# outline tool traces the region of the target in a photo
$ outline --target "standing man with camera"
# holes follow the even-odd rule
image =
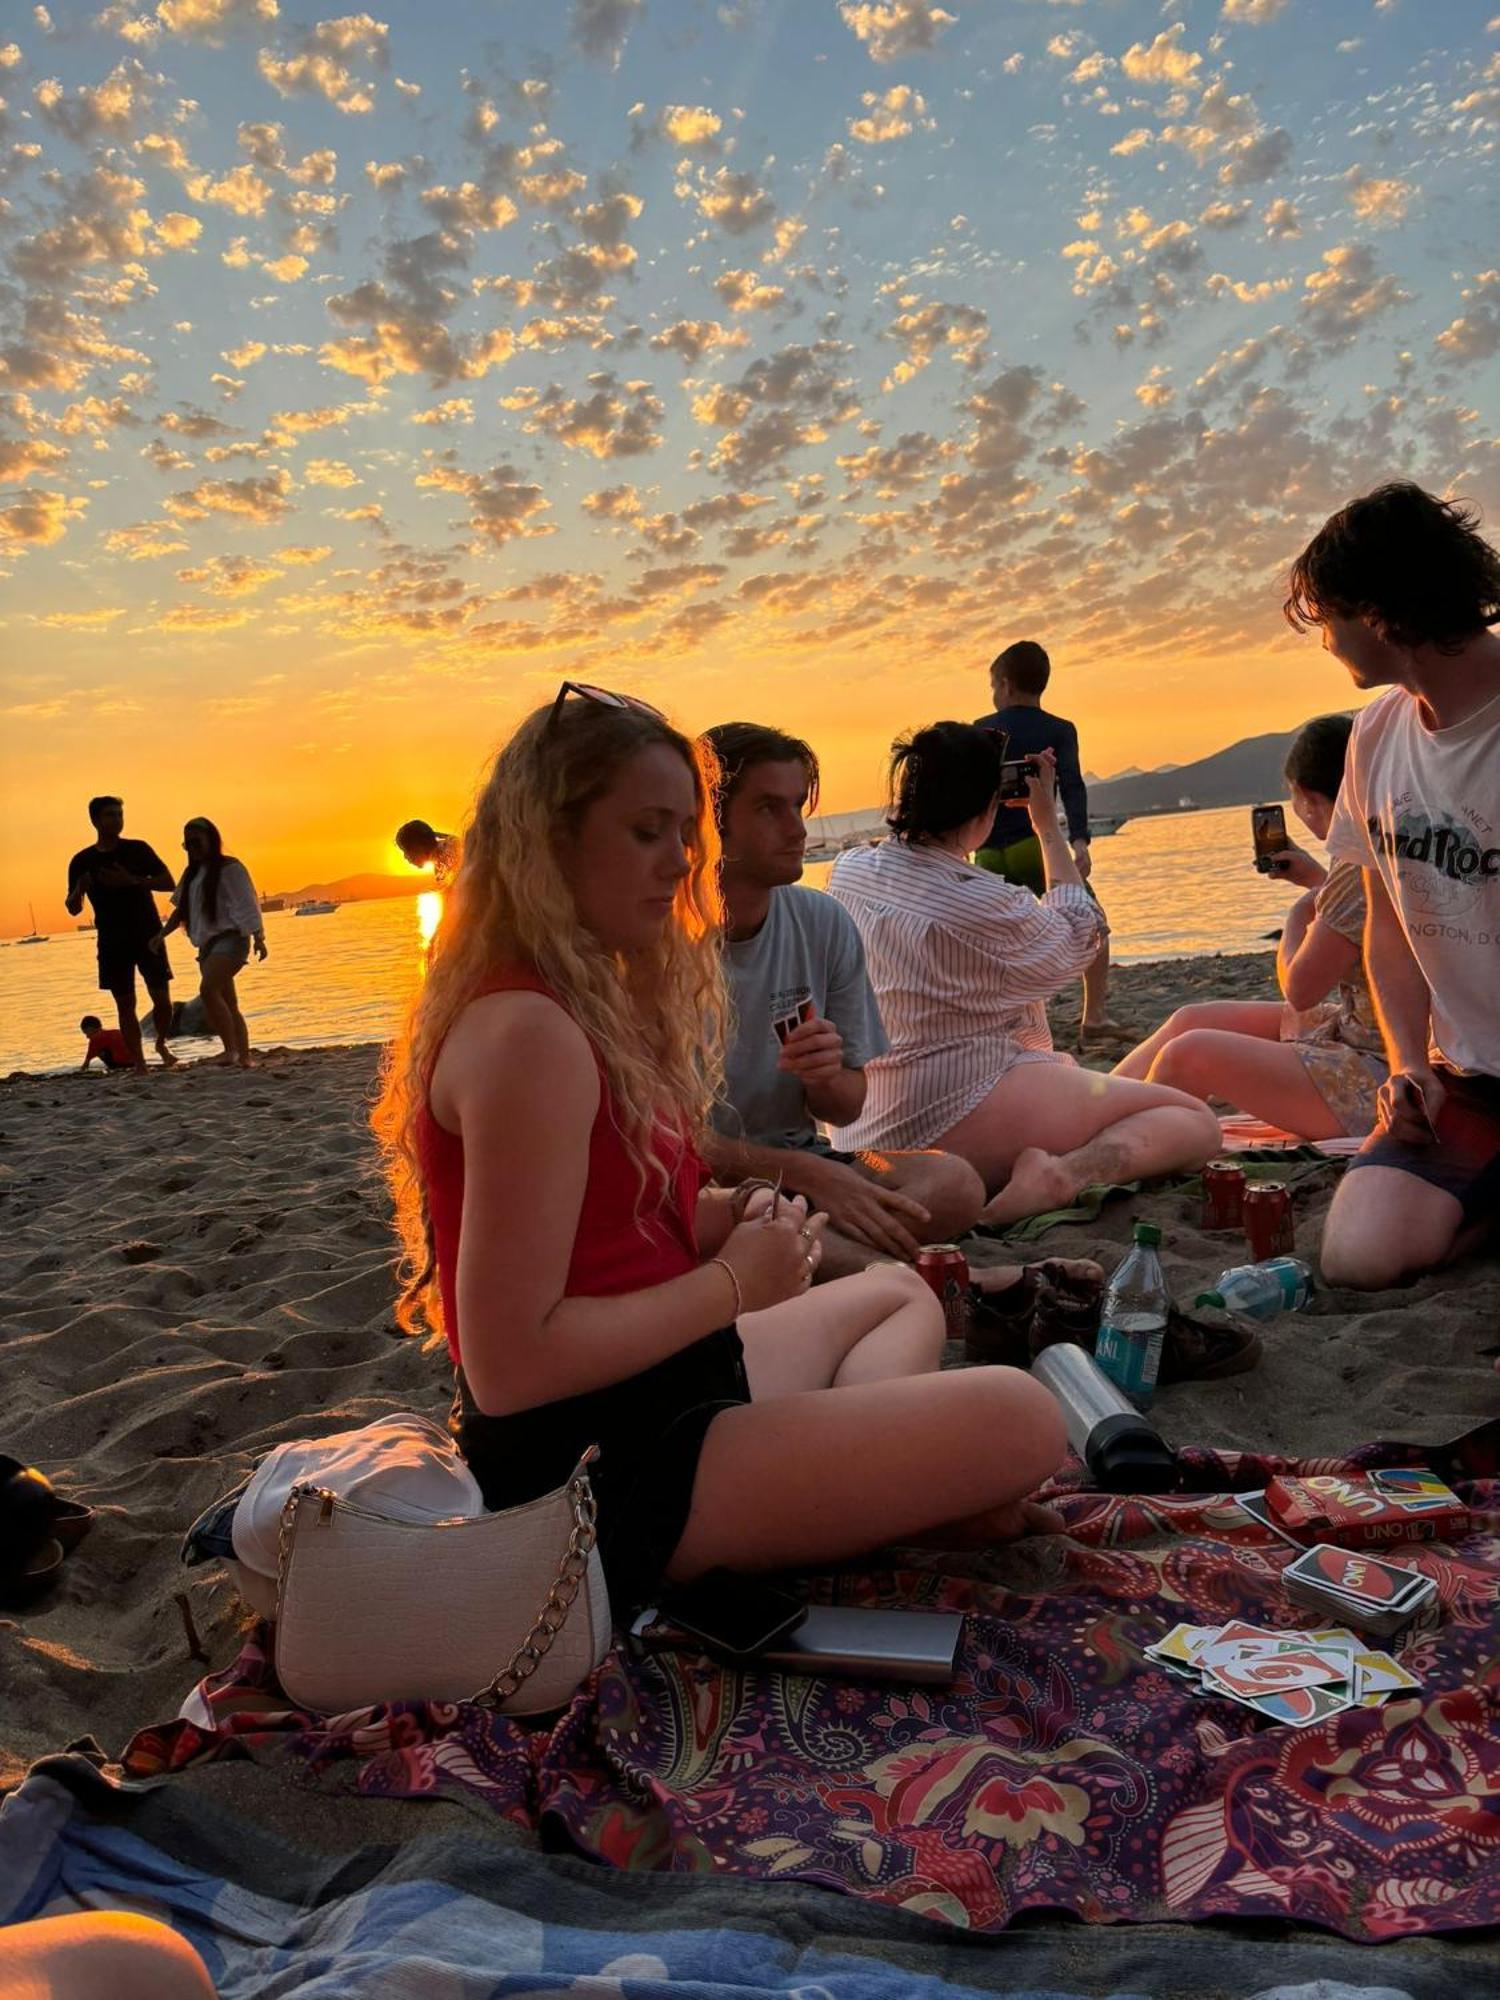
[[[1050,678],[1050,657],[1039,643],[1025,639],[1008,646],[994,661],[989,671],[995,710],[977,719],[977,727],[1002,733],[1007,739],[1006,759],[1030,759],[1049,749],[1056,757],[1058,789],[1066,816],[1068,837],[1078,871],[1087,888],[1091,869],[1087,792],[1081,771],[1076,725],[1044,709],[1040,703]],[[1014,803],[1001,806],[985,844],[973,857],[977,865],[1041,896],[1046,886],[1041,850],[1029,818],[1024,790]],[[1109,941],[1106,929],[1097,954],[1083,974],[1083,1000],[1079,1036],[1080,1052],[1134,1035],[1108,1018]]]

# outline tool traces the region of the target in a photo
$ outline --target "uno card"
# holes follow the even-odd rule
[[[1421,1687],[1419,1679],[1387,1653],[1364,1651],[1355,1654],[1353,1690],[1355,1700],[1362,1706],[1378,1706],[1391,1694]]]
[[[1385,1498],[1409,1514],[1441,1512],[1464,1505],[1448,1486],[1424,1469],[1393,1468],[1371,1474],[1372,1482]]]
[[[785,1046],[792,1032],[816,1017],[816,1010],[811,997],[802,1001],[792,1010],[778,1017],[773,1017],[772,1026],[779,1042]]]
[[[1411,1569],[1381,1560],[1361,1550],[1349,1550],[1319,1543],[1288,1566],[1283,1578],[1295,1579],[1320,1590],[1331,1591],[1361,1609],[1383,1614],[1398,1613],[1412,1606],[1426,1594],[1427,1579]]]
[[[1346,1685],[1338,1688],[1316,1686],[1291,1688],[1250,1698],[1244,1703],[1274,1721],[1299,1726],[1315,1724],[1343,1711],[1353,1704]]]
[[[1341,1661],[1306,1650],[1281,1653],[1247,1653],[1222,1661],[1205,1657],[1204,1670],[1235,1696],[1246,1698],[1317,1686],[1348,1685],[1349,1676]]]
[[[1163,1638],[1145,1649],[1147,1655],[1164,1664],[1185,1668],[1196,1668],[1196,1649],[1217,1637],[1217,1628],[1178,1623]]]

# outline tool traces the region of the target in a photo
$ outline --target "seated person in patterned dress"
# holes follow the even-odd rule
[[[1287,917],[1278,949],[1277,974],[1283,1002],[1217,1001],[1185,1005],[1115,1068],[1115,1074],[1173,1085],[1203,1099],[1217,1098],[1301,1138],[1364,1137],[1375,1125],[1377,1091],[1388,1074],[1381,1033],[1363,966],[1362,944],[1367,912],[1362,870],[1352,861],[1335,859],[1327,869],[1295,845],[1270,859],[1270,870],[1303,890]],[[1303,728],[1289,750],[1284,773],[1296,815],[1316,838],[1325,841],[1334,816],[1353,720],[1347,713],[1318,717]]]

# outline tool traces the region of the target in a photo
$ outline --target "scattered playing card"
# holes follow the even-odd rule
[[[1163,1638],[1146,1649],[1149,1655],[1166,1664],[1194,1668],[1196,1646],[1218,1636],[1218,1628],[1177,1624]]]
[[[1297,1726],[1315,1724],[1354,1705],[1376,1706],[1392,1694],[1421,1684],[1389,1654],[1373,1650],[1345,1626],[1323,1626],[1309,1630],[1275,1630],[1236,1620],[1218,1628],[1179,1624],[1144,1651],[1196,1698],[1229,1698],[1279,1724]]]

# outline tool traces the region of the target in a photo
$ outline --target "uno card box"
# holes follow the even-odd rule
[[[1366,1546],[1435,1539],[1448,1540],[1467,1531],[1469,1511],[1451,1490],[1425,1470],[1401,1470],[1365,1476],[1275,1477],[1268,1484],[1264,1498],[1276,1525],[1301,1543],[1328,1541],[1347,1546]]]

